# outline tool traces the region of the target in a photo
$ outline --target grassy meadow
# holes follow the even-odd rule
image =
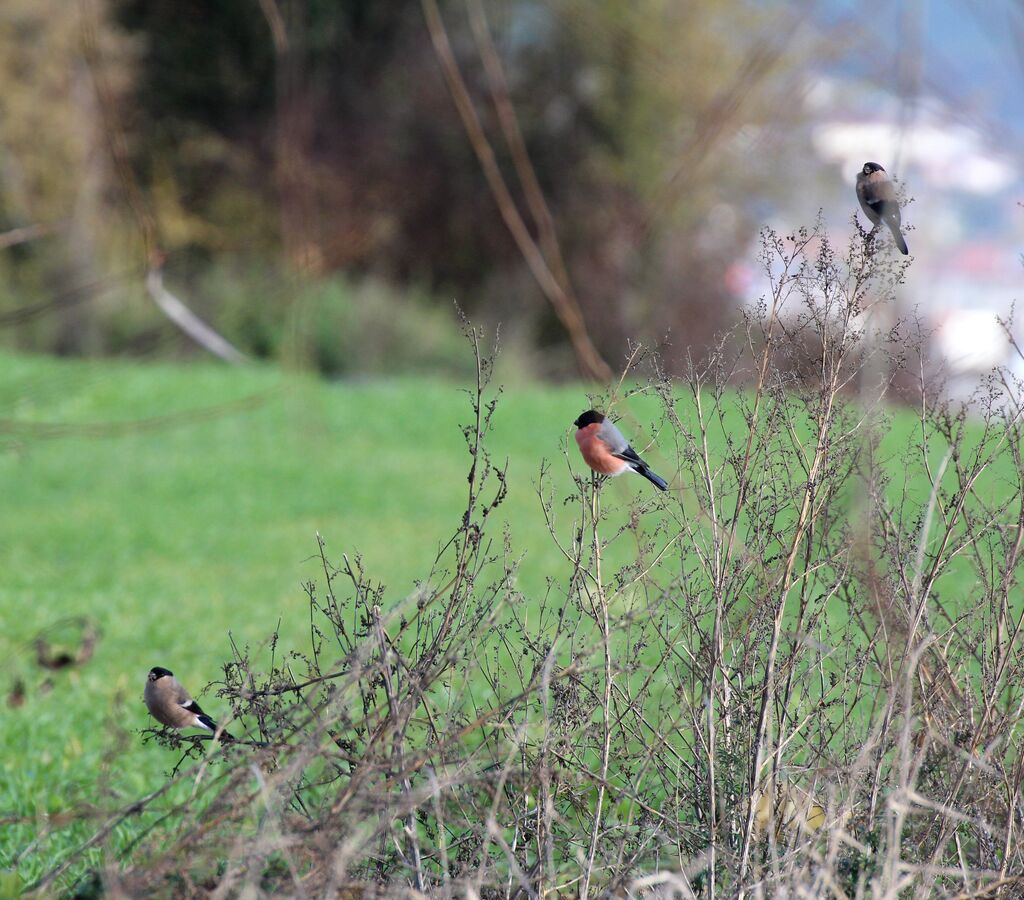
[[[4,496],[0,530],[0,617],[4,621],[2,685],[6,696],[21,679],[26,695],[22,706],[0,708],[3,776],[0,780],[0,817],[37,816],[37,825],[0,828],[0,866],[7,866],[36,830],[45,835],[48,816],[97,799],[96,790],[115,792],[126,801],[159,785],[177,757],[156,746],[142,746],[135,732],[151,724],[140,698],[146,672],[154,664],[171,668],[195,693],[220,674],[220,664],[230,656],[229,638],[258,646],[281,622],[282,646],[308,647],[308,604],[301,583],[320,574],[316,535],[322,535],[331,559],[357,554],[395,602],[409,593],[457,524],[465,499],[468,458],[459,425],[469,417],[469,403],[460,385],[420,378],[331,383],[269,369],[69,361],[0,355],[0,492]],[[567,565],[548,537],[535,487],[543,457],[552,462],[555,479],[570,480],[562,454],[574,418],[588,403],[583,387],[533,387],[510,390],[502,398],[489,446],[496,462],[508,459],[511,494],[501,510],[524,557],[517,586],[528,596],[542,590],[549,574],[564,574]],[[41,630],[74,615],[92,617],[102,632],[93,658],[81,666],[49,673],[36,666],[32,643]],[[67,834],[35,845],[19,862],[19,872],[29,882],[63,849]],[[609,494],[622,500],[650,486],[640,479],[618,479]],[[212,418],[190,418],[190,410],[220,408]],[[103,760],[116,746],[120,754],[112,771]],[[216,716],[218,702],[212,695],[202,702]],[[44,427],[52,422],[68,426],[54,434]]]
[[[138,732],[151,724],[140,698],[146,671],[155,664],[171,668],[195,693],[219,677],[232,645],[259,647],[279,625],[282,649],[309,649],[309,605],[301,585],[322,574],[315,536],[323,536],[330,559],[359,555],[368,574],[386,585],[385,603],[398,603],[428,573],[437,551],[458,525],[465,502],[468,458],[460,426],[471,415],[464,385],[421,378],[329,382],[272,368],[70,361],[0,355],[0,484],[4,500],[0,528],[0,611],[3,621],[0,810],[0,868],[16,868],[24,884],[30,883],[91,833],[88,819],[69,826],[67,812],[120,806],[161,786],[178,756],[155,744],[143,745]],[[550,484],[568,494],[572,480],[562,450],[577,472],[581,466],[571,439],[571,420],[589,404],[585,387],[520,385],[503,393],[487,444],[494,462],[508,461],[509,498],[498,510],[520,562],[514,583],[528,614],[554,579],[567,580],[571,568],[547,532],[537,484],[543,460],[551,462]],[[90,617],[101,633],[93,656],[83,664],[47,672],[36,664],[34,642],[43,631],[76,615]],[[913,413],[896,411],[882,448],[895,475],[918,422]],[[187,783],[114,831],[114,845],[121,849],[187,792]],[[633,497],[654,492],[639,478],[613,480],[602,495],[605,507],[625,509]],[[896,479],[889,489],[910,517],[927,499],[926,486]],[[656,428],[657,400],[642,396],[628,401],[630,420]],[[657,471],[672,479],[671,447],[652,447],[644,453]],[[716,434],[743,440],[744,420],[727,412]],[[621,541],[608,552],[608,569],[629,561],[629,543]],[[574,513],[554,503],[559,528],[567,529]],[[212,690],[201,701],[216,718],[219,701]],[[845,620],[847,609],[834,600],[828,614]],[[943,583],[946,596],[957,576],[953,570]]]

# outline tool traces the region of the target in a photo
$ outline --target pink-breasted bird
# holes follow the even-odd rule
[[[663,491],[668,489],[668,483],[650,469],[645,461],[639,456],[616,426],[601,413],[591,409],[581,414],[574,423],[577,428],[575,438],[585,462],[595,472],[608,476],[616,476],[628,471],[642,475]]]

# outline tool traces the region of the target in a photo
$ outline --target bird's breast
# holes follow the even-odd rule
[[[613,476],[620,474],[627,468],[626,463],[613,455],[607,445],[598,435],[600,423],[594,423],[577,431],[575,437],[583,457],[590,468],[601,474]]]

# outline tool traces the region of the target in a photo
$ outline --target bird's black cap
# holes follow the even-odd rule
[[[595,423],[599,423],[605,421],[605,416],[595,410],[591,409],[584,412],[575,420],[574,425],[578,428],[582,428]]]
[[[168,669],[161,667],[155,667],[150,670],[149,675],[152,680],[156,680],[162,677],[168,676],[173,677],[173,673]]]
[[[884,168],[878,163],[869,161],[865,163],[862,170],[865,175],[868,175],[878,171],[884,171]]]

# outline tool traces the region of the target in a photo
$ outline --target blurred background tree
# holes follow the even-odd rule
[[[0,74],[5,88],[0,94],[0,234],[0,243],[10,247],[0,258],[0,321],[16,326],[13,338],[20,347],[83,354],[107,348],[104,329],[114,327],[102,311],[85,301],[99,293],[115,259],[110,172],[103,129],[89,68],[80,49],[84,22],[81,7],[55,0],[10,0],[0,13]],[[106,21],[97,38],[102,54],[103,75],[119,94],[127,90],[132,74],[132,42],[125,33]]]
[[[0,231],[40,225],[49,234],[13,248],[0,260],[0,339],[23,348],[68,353],[195,353],[164,321],[141,287],[148,251],[165,253],[167,278],[194,309],[246,352],[261,357],[296,356],[331,374],[357,370],[355,345],[404,346],[396,321],[409,333],[437,332],[454,298],[479,320],[500,321],[534,373],[560,377],[577,371],[565,330],[506,227],[452,101],[420,6],[391,0],[112,0],[8,0],[0,14],[0,59],[6,88],[0,100]],[[796,47],[798,18],[747,0],[682,3],[661,0],[509,0],[486,5],[489,32],[528,156],[553,221],[561,256],[591,339],[605,359],[617,365],[630,338],[662,344],[671,364],[707,342],[732,313],[736,292],[729,273],[756,228],[757,203],[786,191],[792,169],[783,162],[799,133],[801,105],[793,101],[805,48]],[[476,5],[450,1],[440,6],[455,59],[517,207],[529,209],[499,117]],[[438,339],[436,365],[450,372],[449,341]],[[434,351],[419,349],[419,365],[430,366]],[[535,237],[540,223],[523,213]]]

